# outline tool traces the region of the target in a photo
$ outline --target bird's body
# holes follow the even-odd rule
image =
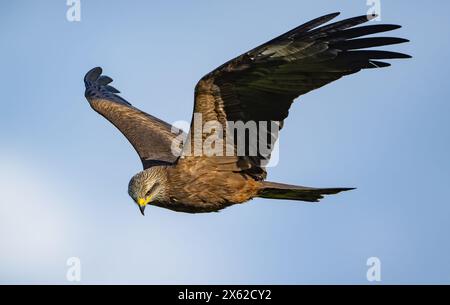
[[[336,80],[364,69],[385,67],[390,65],[376,59],[409,58],[404,54],[386,51],[360,49],[406,42],[406,39],[387,37],[358,38],[362,36],[398,29],[397,25],[374,25],[354,27],[371,19],[368,15],[352,18],[326,25],[322,25],[339,15],[335,13],[312,20],[270,41],[231,60],[203,77],[195,88],[194,112],[190,131],[187,135],[168,124],[134,107],[118,95],[119,91],[109,85],[113,79],[102,75],[102,68],[94,68],[85,76],[86,96],[92,108],[113,123],[126,137],[136,150],[145,169],[133,177],[129,184],[128,192],[142,212],[148,204],[176,211],[192,213],[214,212],[235,204],[243,203],[256,197],[317,202],[325,195],[335,194],[351,188],[314,188],[276,183],[266,181],[266,166],[292,103],[299,96]],[[197,122],[205,131],[197,134]]]
[[[153,201],[153,205],[170,209],[176,211],[192,213],[215,212],[234,204],[243,203],[257,196],[262,186],[262,182],[256,181],[251,177],[244,174],[240,174],[229,172],[212,172],[207,167],[201,168],[195,166],[191,166],[190,162],[179,162],[179,164],[167,166],[159,166],[149,169],[151,171],[157,170],[161,176],[165,176],[167,188],[165,194],[164,200]]]

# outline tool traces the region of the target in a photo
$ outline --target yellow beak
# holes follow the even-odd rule
[[[143,215],[144,215],[144,211],[147,204],[151,201],[151,197],[146,197],[148,198],[139,198],[137,201],[138,204],[141,212],[142,214]]]
[[[148,197],[146,198],[139,198],[137,204],[138,202],[139,206],[143,206],[147,205],[150,201],[150,198]]]

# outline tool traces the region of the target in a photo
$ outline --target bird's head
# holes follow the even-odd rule
[[[131,178],[129,183],[128,192],[129,194],[138,206],[143,216],[144,215],[144,211],[147,205],[153,202],[164,201],[165,195],[166,176],[164,170],[159,167],[153,167],[140,172]]]

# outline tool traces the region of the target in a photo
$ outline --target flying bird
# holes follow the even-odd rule
[[[232,154],[192,154],[200,140],[200,147],[208,138],[204,135],[194,137],[194,115],[188,136],[167,123],[136,108],[119,95],[119,91],[110,85],[112,78],[102,75],[102,69],[98,67],[88,71],[84,80],[86,88],[85,95],[91,107],[118,128],[136,149],[144,168],[129,181],[128,192],[143,215],[146,206],[152,205],[180,212],[197,213],[218,211],[232,205],[246,202],[256,197],[316,202],[325,196],[353,189],[351,188],[317,188],[291,185],[266,181],[266,166],[274,145],[264,154],[258,144],[265,139],[275,142],[292,103],[297,97],[348,75],[367,69],[386,67],[391,65],[381,60],[389,59],[410,58],[409,55],[395,52],[365,49],[408,42],[406,39],[389,37],[364,37],[368,35],[399,29],[399,25],[377,24],[358,26],[375,17],[366,15],[330,23],[340,13],[333,13],[315,19],[297,27],[227,62],[200,79],[195,88],[194,114],[199,114],[201,123],[218,122],[223,128],[223,133],[232,139],[227,147]],[[264,128],[259,125],[251,136],[242,141],[243,135],[236,134],[227,127],[230,122],[270,122],[276,128]],[[238,155],[239,145],[244,146]]]

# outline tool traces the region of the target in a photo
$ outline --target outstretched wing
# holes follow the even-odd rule
[[[124,99],[116,94],[120,91],[109,85],[113,81],[110,77],[102,75],[102,69],[98,67],[89,71],[84,78],[86,89],[85,96],[93,109],[104,117],[120,130],[136,150],[143,164],[144,169],[154,165],[165,164],[171,164],[178,158],[181,147],[182,137],[178,137],[182,132],[169,124],[134,107]]]
[[[227,121],[258,122],[264,121],[278,123],[274,126],[281,128],[292,103],[298,96],[325,85],[347,75],[355,73],[363,69],[386,67],[391,65],[379,59],[408,58],[411,56],[399,53],[376,50],[360,50],[368,48],[408,42],[404,38],[380,37],[358,38],[363,36],[398,29],[399,25],[373,25],[354,27],[370,20],[374,16],[362,16],[344,20],[327,25],[323,25],[340,14],[334,13],[310,21],[224,64],[202,78],[196,86],[195,95],[194,113],[202,113],[203,124],[214,119],[225,127]],[[277,128],[257,128],[257,153],[252,155],[248,153],[256,142],[245,140],[245,155],[235,158],[239,169],[252,174],[255,178],[263,179],[265,175],[264,165],[269,159],[271,150],[278,136]],[[260,139],[268,139],[269,153],[261,153]],[[235,136],[232,144],[237,148],[239,136]],[[218,162],[227,163],[221,158],[217,158]],[[191,123],[191,135],[193,127]]]

